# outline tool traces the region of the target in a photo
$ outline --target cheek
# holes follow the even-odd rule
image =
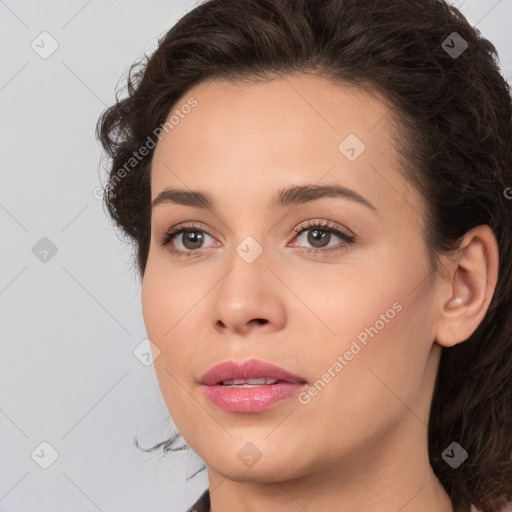
[[[153,363],[162,396],[174,423],[187,439],[196,431],[196,421],[204,421],[203,410],[191,397],[191,393],[198,392],[196,379],[200,376],[192,373],[198,369],[198,362],[206,356],[201,342],[205,337],[204,333],[208,328],[207,292],[212,288],[218,278],[205,268],[202,274],[196,270],[190,271],[183,267],[174,269],[165,255],[152,254],[150,250],[141,292],[142,311],[148,338],[160,349],[160,355]]]
[[[328,407],[337,401],[344,404],[340,419],[350,417],[347,408],[356,415],[361,413],[363,404],[375,410],[400,405],[394,393],[406,400],[413,400],[421,385],[433,340],[433,319],[432,298],[427,279],[428,267],[424,254],[418,252],[418,257],[405,262],[396,249],[375,254],[375,260],[369,264],[351,265],[328,276],[315,276],[316,287],[308,286],[305,280],[302,285],[302,295],[308,297],[308,305],[317,317],[314,321],[317,326],[317,336],[304,336],[303,357],[308,358],[321,388],[323,381],[329,381],[318,395],[319,407]],[[311,318],[310,314],[303,324],[304,333],[312,333]],[[315,346],[322,347],[322,351],[310,351],[312,338]]]
[[[354,446],[363,439],[370,443],[384,432],[391,432],[402,419],[409,417],[414,422],[423,415],[424,400],[427,395],[424,380],[433,341],[431,325],[432,312],[428,287],[420,285],[414,290],[412,283],[421,281],[425,274],[402,268],[399,281],[389,267],[386,276],[372,276],[373,288],[354,288],[354,293],[342,293],[337,304],[325,312],[336,335],[325,336],[322,353],[311,354],[316,372],[317,385],[309,404],[311,428],[332,436],[331,430],[345,432],[339,443]],[[329,410],[330,421],[326,424],[324,416],[312,412]],[[369,280],[361,275],[359,282]]]
[[[305,332],[313,333],[313,326],[323,339],[322,346],[338,351],[349,348],[351,341],[357,337],[364,343],[365,339],[385,339],[387,334],[398,322],[404,302],[411,300],[410,292],[414,289],[413,283],[420,282],[424,277],[425,269],[419,265],[406,265],[395,248],[384,246],[373,248],[371,257],[347,256],[344,264],[337,267],[327,266],[310,273],[297,272],[294,281],[294,293],[303,298],[309,309],[301,318]],[[289,322],[295,323],[300,315],[295,315]]]
[[[162,353],[175,346],[185,344],[185,339],[181,344],[179,334],[189,323],[194,314],[194,310],[201,295],[202,287],[199,279],[191,278],[190,272],[178,271],[173,271],[163,257],[151,257],[150,253],[142,286],[141,300],[144,322],[149,338],[158,345]]]
[[[419,306],[421,300],[412,300],[402,296],[398,302],[403,309],[392,310],[397,314],[384,325],[373,318],[363,328],[353,327],[353,335],[340,339],[339,348],[331,351],[330,366],[342,355],[342,361],[336,369],[342,368],[318,396],[312,399],[310,412],[329,410],[329,420],[325,426],[325,416],[310,414],[308,418],[312,422],[311,429],[316,429],[337,440],[336,445],[347,450],[351,447],[365,445],[371,448],[377,440],[382,440],[398,430],[400,424],[409,424],[418,427],[422,421],[426,425],[429,419],[426,406],[430,391],[425,381],[432,341],[423,324],[425,310]],[[334,436],[335,432],[344,432],[343,438]],[[388,310],[376,309],[379,314]]]
[[[191,367],[191,360],[193,356],[194,347],[190,339],[184,332],[193,314],[194,305],[197,301],[197,294],[189,288],[186,294],[180,292],[186,284],[172,278],[168,270],[164,272],[148,260],[142,287],[141,299],[144,322],[148,338],[160,349],[160,355],[154,362],[155,371],[161,388],[162,394],[169,407],[173,402],[172,398],[179,387],[177,381],[182,382],[184,378],[184,372]]]

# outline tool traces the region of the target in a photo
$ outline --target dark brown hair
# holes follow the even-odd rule
[[[105,204],[111,217],[136,246],[139,274],[144,275],[150,240],[150,175],[152,152],[125,167],[135,151],[155,140],[155,128],[164,125],[169,114],[191,87],[208,79],[243,80],[266,80],[292,73],[312,73],[339,83],[349,83],[381,94],[389,103],[398,122],[396,139],[403,162],[403,173],[423,195],[428,212],[425,222],[425,236],[434,268],[437,256],[455,250],[464,234],[477,225],[490,225],[499,245],[500,266],[497,286],[487,314],[473,335],[466,342],[443,350],[429,419],[429,455],[432,468],[452,499],[454,507],[467,507],[471,503],[485,512],[496,512],[512,498],[512,204],[512,122],[510,88],[499,71],[496,48],[471,26],[457,9],[437,0],[209,0],[190,11],[161,40],[153,56],[133,64],[128,74],[127,95],[102,113],[96,132],[109,158],[109,179],[105,186]],[[441,458],[443,450],[456,440],[469,454],[469,458],[455,470]],[[158,444],[168,451],[177,438]]]

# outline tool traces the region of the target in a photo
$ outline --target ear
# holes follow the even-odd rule
[[[493,232],[489,226],[480,225],[467,232],[462,241],[454,259],[450,259],[446,267],[448,278],[442,286],[440,298],[439,311],[440,316],[436,331],[436,342],[442,346],[449,347],[464,341],[470,337],[484,318],[494,293],[498,277],[499,257],[498,246]]]

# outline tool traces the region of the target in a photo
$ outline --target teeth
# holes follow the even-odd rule
[[[235,379],[222,381],[222,384],[226,386],[243,387],[247,387],[244,385],[251,385],[253,386],[275,384],[279,381],[276,379],[262,377],[264,378],[240,379]]]
[[[251,379],[246,379],[245,382],[247,384],[262,385],[269,384],[273,384],[277,382],[277,379],[267,378],[255,378]]]

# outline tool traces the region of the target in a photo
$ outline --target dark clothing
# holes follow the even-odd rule
[[[210,500],[209,489],[206,489],[199,499],[195,502],[193,506],[188,509],[187,512],[210,512]]]
[[[193,506],[188,509],[187,512],[210,512],[210,500],[209,489],[206,489],[200,497]],[[512,501],[509,505],[511,508],[506,508],[501,512],[512,512],[512,505]],[[480,512],[472,506],[470,508],[471,512]]]

